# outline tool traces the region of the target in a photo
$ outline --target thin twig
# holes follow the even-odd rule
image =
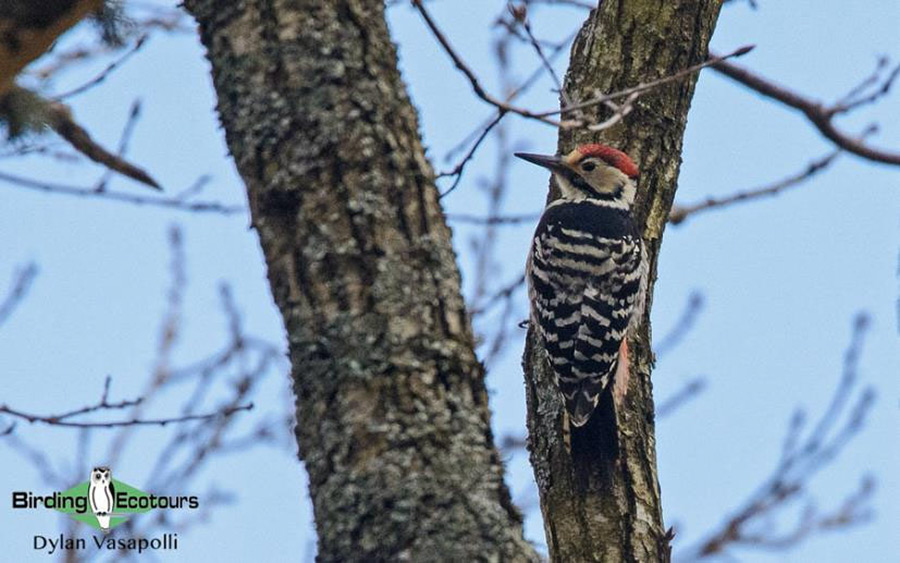
[[[37,275],[38,269],[35,263],[30,263],[23,267],[18,269],[13,276],[13,280],[11,287],[6,296],[0,304],[0,325],[3,325],[17,307],[24,299],[33,282]]]
[[[181,197],[161,198],[107,191],[99,191],[91,187],[80,187],[44,182],[0,172],[0,180],[23,188],[50,193],[90,198],[104,199],[131,204],[152,206],[191,212],[207,212],[228,215],[246,213],[246,208],[242,206],[227,205],[216,202],[185,202]]]
[[[538,117],[548,117],[582,109],[589,107],[606,103],[621,98],[643,93],[663,85],[691,75],[707,67],[715,67],[728,59],[743,56],[755,49],[755,45],[745,45],[725,55],[712,55],[705,61],[669,75],[609,94],[604,94],[573,105],[537,114]]]
[[[516,225],[524,223],[532,223],[538,220],[542,214],[536,213],[517,215],[501,215],[486,217],[467,214],[462,214],[452,213],[447,215],[448,221],[478,225]]]
[[[46,81],[54,77],[75,64],[118,51],[122,47],[112,47],[103,41],[87,46],[80,45],[67,50],[52,51],[46,55],[49,62],[38,68],[24,71],[42,81]],[[144,35],[156,30],[161,30],[165,32],[194,32],[193,26],[188,25],[188,18],[185,12],[172,8],[144,6],[147,10],[152,10],[154,14],[146,17],[129,15],[129,20],[134,24],[129,26]],[[128,8],[138,7],[135,2],[129,1]]]
[[[49,142],[51,143],[33,144],[17,144],[4,152],[0,152],[0,159],[16,158],[24,156],[42,155],[57,160],[70,163],[76,163],[80,158],[76,153],[58,150],[54,147],[62,146],[61,142]]]
[[[596,9],[598,5],[598,1],[591,2],[583,0],[523,0],[523,3],[527,5],[537,4],[552,5],[558,5],[567,6],[589,10]]]
[[[75,422],[60,419],[58,415],[52,415],[48,416],[31,414],[0,404],[0,413],[25,420],[31,423],[42,423],[53,426],[77,428],[113,428],[150,425],[157,425],[161,426],[199,420],[210,420],[230,416],[238,412],[252,410],[254,406],[253,402],[209,413],[203,414],[151,419],[133,419],[99,422]]]
[[[117,69],[141,49],[147,42],[150,35],[145,33],[138,38],[134,46],[107,66],[106,68],[93,78],[85,83],[71,90],[53,97],[53,101],[59,101],[76,96],[87,91],[103,82]]]
[[[506,434],[499,442],[499,448],[502,454],[505,456],[511,455],[517,451],[526,449],[528,442],[526,434]]]
[[[877,84],[881,76],[882,71],[888,66],[889,60],[885,57],[880,57],[877,61],[875,69],[871,75],[860,82],[854,87],[842,98],[835,105],[846,108],[853,104],[856,98],[862,96],[867,89]],[[885,84],[890,84],[890,81]]]
[[[38,473],[59,491],[83,480],[89,466],[90,438],[95,428],[119,427],[101,459],[111,466],[131,442],[127,439],[136,426],[157,425],[175,425],[154,461],[141,445],[141,456],[154,466],[146,489],[158,494],[183,492],[211,461],[222,455],[243,451],[258,444],[288,443],[288,431],[293,425],[293,403],[285,392],[283,414],[271,416],[238,434],[238,422],[246,420],[233,415],[253,408],[253,396],[259,384],[273,367],[288,364],[285,351],[279,346],[244,334],[238,307],[226,286],[221,289],[222,308],[227,322],[229,340],[225,348],[193,364],[173,370],[170,363],[178,336],[186,279],[185,255],[179,231],[175,229],[169,232],[172,251],[171,280],[156,365],[142,395],[134,401],[110,401],[111,377],[104,380],[99,400],[94,404],[46,417],[6,406],[0,412],[9,418],[10,424],[0,424],[0,439],[31,464]],[[50,426],[77,428],[77,439],[73,440],[74,464],[61,463],[59,473],[44,448],[32,447],[23,440],[18,430],[25,427],[22,420]],[[148,537],[160,530],[194,523],[192,518],[177,521],[166,518],[166,511],[161,511],[157,517],[128,521],[122,531],[131,537]],[[179,397],[188,397],[174,416],[165,418],[143,416],[139,408],[146,405],[166,391],[177,392]],[[228,499],[228,494],[214,489],[208,494],[212,500],[206,507]],[[105,411],[127,409],[114,420],[103,421]],[[192,394],[174,386],[193,382],[195,387]],[[227,395],[219,402],[210,405],[210,397],[221,395],[223,389]]]
[[[845,355],[842,375],[828,406],[805,440],[801,440],[805,417],[802,410],[796,411],[791,419],[779,463],[762,485],[742,506],[696,546],[687,550],[688,554],[683,560],[700,560],[724,554],[731,547],[785,548],[795,545],[816,531],[834,530],[863,522],[871,515],[867,505],[874,487],[871,477],[864,476],[859,489],[849,494],[837,509],[829,513],[819,511],[808,498],[807,486],[813,475],[825,468],[862,428],[873,403],[874,391],[870,388],[864,389],[851,407],[848,403],[858,379],[858,366],[869,318],[861,313],[855,320],[850,344]],[[763,524],[777,520],[780,511],[795,505],[805,498],[807,502],[796,525],[783,533]]]
[[[482,86],[477,76],[463,60],[454,49],[447,38],[438,26],[420,0],[412,0],[413,6],[417,8],[426,24],[445,51],[450,57],[457,69],[461,71],[468,80],[475,94],[485,102],[499,109],[518,114],[528,118],[537,120],[556,127],[562,126],[560,122],[546,118],[528,110],[514,106],[489,94]]]
[[[825,106],[783,86],[777,84],[745,68],[729,62],[721,61],[711,67],[716,71],[750,88],[763,95],[802,112],[819,132],[839,147],[858,156],[872,161],[895,165],[900,165],[900,152],[893,152],[870,146],[861,140],[839,130],[833,123],[834,116],[847,111],[848,107],[856,108],[862,103],[871,103],[887,93],[900,71],[900,67],[890,74],[877,94],[866,98],[848,106],[847,102],[829,106]],[[854,92],[858,92],[859,88],[854,88]]]
[[[511,102],[519,96],[529,90],[538,80],[544,73],[545,67],[541,63],[530,75],[507,95],[505,99],[507,103]],[[450,159],[457,153],[461,151],[493,121],[497,114],[485,120],[462,140],[449,150],[445,156],[446,159]],[[551,62],[564,52],[565,49],[574,38],[576,33],[572,33],[561,42],[554,47],[548,58]],[[498,115],[501,111],[505,114],[508,113],[502,110],[498,110]]]
[[[828,154],[809,163],[804,170],[773,183],[762,187],[741,191],[731,195],[719,198],[710,197],[699,203],[688,205],[675,205],[670,212],[669,222],[675,225],[682,224],[688,217],[701,212],[730,206],[734,204],[777,195],[789,188],[798,186],[829,167],[840,155],[844,151],[837,149]]]
[[[758,5],[756,0],[746,0],[747,3],[750,8],[754,10],[758,9]],[[733,3],[736,1],[734,0],[724,0],[725,3]]]
[[[556,73],[550,61],[544,52],[539,42],[532,31],[531,24],[524,6],[520,8],[515,7],[512,2],[508,2],[507,6],[510,13],[516,21],[520,22],[530,43],[534,49],[544,67],[553,80],[557,91],[564,96],[564,103],[568,105],[571,103],[566,96],[562,86],[562,82]]]
[[[488,298],[476,308],[472,308],[471,313],[474,317],[483,314],[497,304],[511,298],[517,290],[525,285],[525,274],[523,273],[513,281],[505,285]]]
[[[493,96],[484,89],[477,76],[456,51],[420,0],[412,0],[412,4],[422,16],[427,26],[458,69],[468,80],[476,96],[496,108],[556,127],[572,128],[592,125],[578,120],[557,121],[549,117],[610,102],[620,98],[626,98],[635,94],[639,94],[697,72],[707,66],[719,63],[729,58],[742,56],[752,50],[754,46],[745,46],[727,55],[719,57],[711,57],[707,61],[661,78],[613,93],[601,95],[583,102],[550,111],[536,112],[512,105]]]
[[[703,294],[698,291],[693,291],[688,298],[687,302],[681,314],[673,327],[668,333],[657,340],[654,345],[654,353],[657,358],[662,357],[678,345],[694,326],[698,317],[704,306],[704,299]]]
[[[52,486],[58,486],[65,485],[65,481],[44,450],[32,446],[16,433],[10,433],[3,436],[3,442],[31,464],[40,476],[43,482]]]
[[[72,418],[99,411],[110,410],[118,410],[128,408],[137,405],[143,400],[140,398],[133,400],[124,400],[112,403],[108,401],[108,396],[111,379],[108,375],[105,380],[103,393],[101,398],[96,404],[69,411],[61,414],[41,417],[47,423],[54,424]],[[29,420],[29,422],[34,422],[34,420]]]
[[[670,415],[693,399],[700,395],[707,387],[707,380],[703,377],[697,377],[690,380],[682,387],[669,397],[661,401],[656,405],[655,412],[657,418],[663,418]]]
[[[130,141],[140,116],[141,104],[140,100],[135,100],[130,108],[128,117],[120,138],[116,154],[119,158],[123,158],[127,152]],[[96,190],[101,191],[105,190],[108,183],[113,173],[112,169],[107,169],[95,187]]]
[[[463,172],[467,163],[473,158],[476,151],[494,127],[500,122],[507,112],[501,109],[492,121],[487,125],[473,144],[467,153],[452,170],[438,174],[437,178],[452,176],[456,176],[451,186],[438,196],[442,198],[455,190],[461,181]]]
[[[669,222],[675,225],[680,224],[691,215],[712,209],[730,206],[734,204],[777,195],[789,188],[797,186],[817,175],[833,164],[836,159],[843,153],[843,149],[839,148],[818,159],[812,161],[801,171],[771,184],[758,188],[738,192],[729,196],[718,198],[708,198],[702,202],[691,205],[674,205],[670,213]],[[859,136],[860,141],[877,131],[877,126],[871,125]]]
[[[53,130],[72,145],[76,150],[95,162],[157,190],[161,190],[161,187],[147,172],[117,155],[110,152],[93,140],[87,130],[74,121],[70,109],[66,106],[58,102],[47,102],[48,123]]]

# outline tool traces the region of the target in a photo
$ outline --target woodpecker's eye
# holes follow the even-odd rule
[[[581,165],[582,170],[586,171],[590,171],[594,170],[596,166],[593,162],[588,162]]]

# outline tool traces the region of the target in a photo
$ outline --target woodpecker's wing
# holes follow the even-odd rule
[[[569,202],[549,206],[538,226],[528,264],[529,295],[532,303],[532,317],[536,323],[573,424],[580,427],[587,421],[616,369],[619,351],[640,293],[642,253],[640,237],[636,235],[628,216],[619,210],[588,203]]]
[[[568,408],[575,426],[584,424],[597,404],[600,394],[610,385],[620,361],[628,361],[622,357],[624,341],[636,307],[636,303],[641,287],[642,272],[638,270],[638,264],[628,256],[633,253],[641,256],[640,241],[623,241],[623,252],[613,254],[610,259],[616,266],[605,278],[589,283],[582,300],[581,323],[575,339],[572,374],[574,380],[570,386],[561,379],[560,388],[566,398]]]

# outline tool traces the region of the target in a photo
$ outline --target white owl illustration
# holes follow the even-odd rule
[[[90,504],[92,511],[96,517],[100,526],[104,533],[108,533],[109,529],[110,518],[115,509],[115,489],[112,480],[110,467],[96,467],[91,471],[89,491],[88,490]]]

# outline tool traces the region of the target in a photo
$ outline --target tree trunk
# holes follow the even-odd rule
[[[656,464],[653,402],[650,375],[653,359],[650,344],[649,313],[659,247],[676,188],[684,128],[697,76],[693,76],[646,93],[622,123],[603,132],[601,140],[627,152],[639,164],[641,171],[635,214],[643,229],[651,265],[646,310],[640,331],[629,340],[632,362],[628,394],[622,411],[614,414],[618,421],[618,451],[613,459],[591,454],[607,446],[573,434],[572,454],[566,448],[562,431],[562,405],[542,350],[533,330],[529,332],[524,359],[528,405],[529,451],[539,490],[550,556],[553,561],[589,561],[628,562],[668,561],[670,552],[663,522]],[[605,0],[589,17],[575,40],[563,91],[571,101],[585,101],[600,92],[612,92],[670,74],[704,60],[722,0]],[[598,141],[598,134],[582,129],[561,131],[558,150],[564,154],[579,144]],[[612,115],[609,109],[597,106],[585,112],[599,122]],[[608,397],[598,408],[611,413],[612,405]]]
[[[493,441],[482,365],[476,359],[449,231],[438,202],[434,176],[419,140],[417,118],[401,80],[380,0],[188,0],[184,3],[197,19],[211,63],[221,119],[229,146],[248,191],[253,222],[265,253],[273,296],[285,320],[297,403],[296,437],[309,477],[322,561],[441,560],[532,561],[537,555],[522,535],[522,521],[503,482],[503,467]]]

